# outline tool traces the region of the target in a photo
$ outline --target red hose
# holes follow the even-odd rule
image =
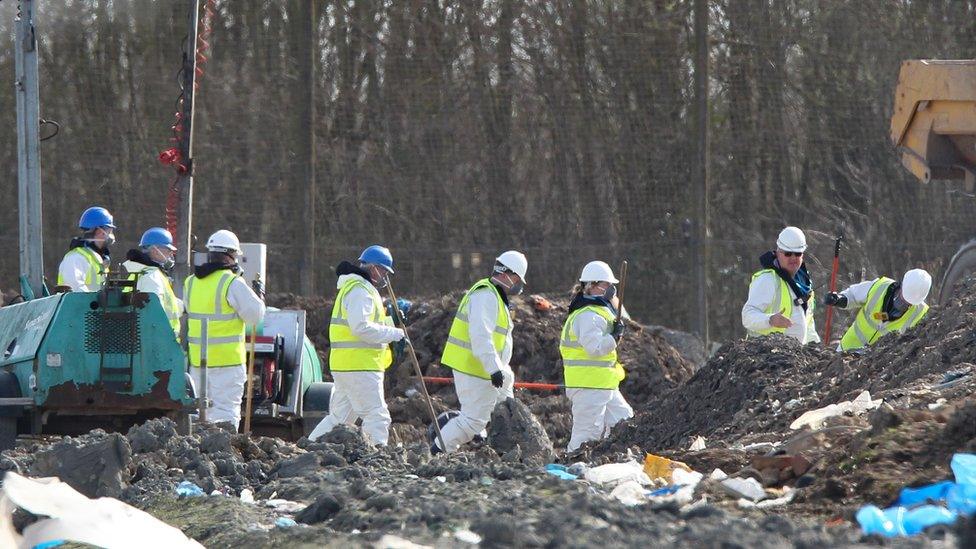
[[[545,391],[554,391],[563,388],[564,386],[560,384],[554,384],[534,382],[515,382],[514,388],[521,389]],[[445,377],[440,377],[424,376],[422,381],[429,383],[441,385],[449,385],[454,383],[453,378]]]

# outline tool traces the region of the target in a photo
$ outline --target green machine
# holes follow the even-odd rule
[[[194,402],[186,370],[186,357],[170,326],[157,295],[123,290],[133,282],[111,281],[99,292],[61,294],[30,300],[0,308],[0,448],[11,447],[18,433],[44,433],[76,434],[98,427],[120,430],[150,417],[169,416],[184,429],[188,429],[188,417]]]
[[[153,417],[171,417],[182,433],[187,433],[197,410],[196,385],[187,372],[186,354],[176,338],[157,295],[130,291],[135,282],[110,278],[99,292],[74,292],[33,299],[0,308],[0,450],[12,447],[18,434],[80,434],[95,428],[120,431]],[[256,433],[295,439],[309,432],[327,413],[332,384],[323,381],[321,362],[305,331],[306,311],[268,309],[254,344],[248,335],[248,350],[255,345],[252,422]]]

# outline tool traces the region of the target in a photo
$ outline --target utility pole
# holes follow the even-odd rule
[[[697,198],[698,222],[696,226],[696,235],[698,255],[695,265],[695,277],[697,289],[697,332],[702,339],[707,353],[709,342],[707,275],[709,268],[709,220],[708,215],[709,171],[708,167],[709,151],[708,118],[708,66],[709,62],[708,29],[708,0],[694,0],[694,30],[696,47],[694,69],[695,109],[695,133],[697,140],[697,160],[694,164],[693,180],[697,183]]]
[[[316,218],[315,201],[316,197],[315,142],[315,72],[318,49],[317,27],[318,23],[316,6],[317,2],[313,0],[305,0],[303,17],[301,23],[301,38],[296,59],[299,64],[301,95],[299,111],[299,130],[298,153],[299,161],[304,167],[302,180],[298,183],[304,186],[303,215],[306,229],[300,273],[300,285],[302,293],[308,297],[316,294],[317,257]]]
[[[192,137],[195,89],[197,40],[199,17],[199,0],[189,0],[189,8],[188,27],[185,47],[183,52],[182,83],[182,104],[181,119],[177,122],[182,125],[179,146],[181,162],[186,168],[180,172],[177,184],[179,191],[179,207],[177,233],[174,237],[178,248],[176,257],[175,276],[176,280],[183,280],[192,271],[192,236],[193,178]],[[175,290],[182,296],[182,284],[177,284]]]
[[[18,193],[20,273],[26,277],[30,290],[38,297],[42,295],[43,278],[42,207],[39,150],[39,95],[37,43],[33,21],[35,2],[31,0],[21,0],[19,12],[16,20],[15,49],[16,97],[18,148]]]

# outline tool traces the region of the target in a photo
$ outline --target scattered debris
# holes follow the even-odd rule
[[[142,511],[113,498],[105,497],[90,499],[57,478],[32,479],[8,471],[4,476],[2,494],[0,498],[0,542],[6,536],[5,547],[34,547],[57,541],[74,541],[108,549],[138,547],[171,549],[204,547],[179,530]],[[13,511],[17,506],[32,514],[44,518],[25,527],[21,535],[12,530]]]
[[[875,409],[881,405],[882,400],[872,400],[869,391],[863,391],[852,401],[847,401],[835,404],[831,404],[822,408],[806,412],[790,424],[790,429],[796,430],[801,429],[806,426],[814,430],[822,428],[825,421],[829,418],[847,414],[854,415],[861,414],[871,410]]]

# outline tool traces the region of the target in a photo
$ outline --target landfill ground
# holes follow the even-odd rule
[[[409,364],[399,361],[388,373],[388,399],[394,420],[389,448],[371,448],[356,430],[340,428],[316,443],[232,434],[217,427],[203,427],[190,436],[179,436],[169,420],[154,420],[123,433],[94,432],[78,437],[27,439],[0,457],[0,468],[36,477],[58,476],[87,496],[113,496],[151,513],[209,547],[454,546],[582,547],[587,546],[802,547],[845,546],[976,547],[976,524],[963,520],[951,526],[936,526],[915,537],[887,539],[862,535],[853,515],[866,502],[885,507],[896,499],[901,488],[953,478],[948,464],[954,452],[976,452],[976,344],[976,285],[970,283],[949,306],[934,310],[913,334],[886,337],[863,356],[844,355],[777,336],[726,343],[705,364],[700,342],[688,334],[632,323],[619,352],[629,374],[621,389],[638,414],[615,428],[606,440],[586,445],[570,456],[564,452],[571,426],[568,400],[559,394],[521,391],[495,411],[487,439],[450,456],[430,457],[425,440],[427,410]],[[705,475],[689,503],[625,504],[610,496],[611,488],[590,482],[562,480],[543,471],[546,463],[597,465],[643,459],[647,452],[679,460]],[[517,301],[514,364],[519,380],[561,382],[557,340],[566,311],[566,299],[525,298]],[[450,376],[436,365],[459,295],[414,301],[408,329],[428,375]],[[717,468],[734,477],[756,478],[772,496],[793,492],[793,501],[764,509],[745,509],[709,475]],[[884,403],[867,413],[829,418],[817,431],[789,427],[803,412],[854,399],[864,390]],[[277,294],[271,304],[309,309],[312,338],[325,358],[330,302]],[[438,410],[457,407],[451,386],[431,386]],[[178,497],[177,485],[189,480],[210,496]],[[19,510],[16,523],[21,527],[35,519]],[[704,437],[705,449],[688,450],[697,437]]]

